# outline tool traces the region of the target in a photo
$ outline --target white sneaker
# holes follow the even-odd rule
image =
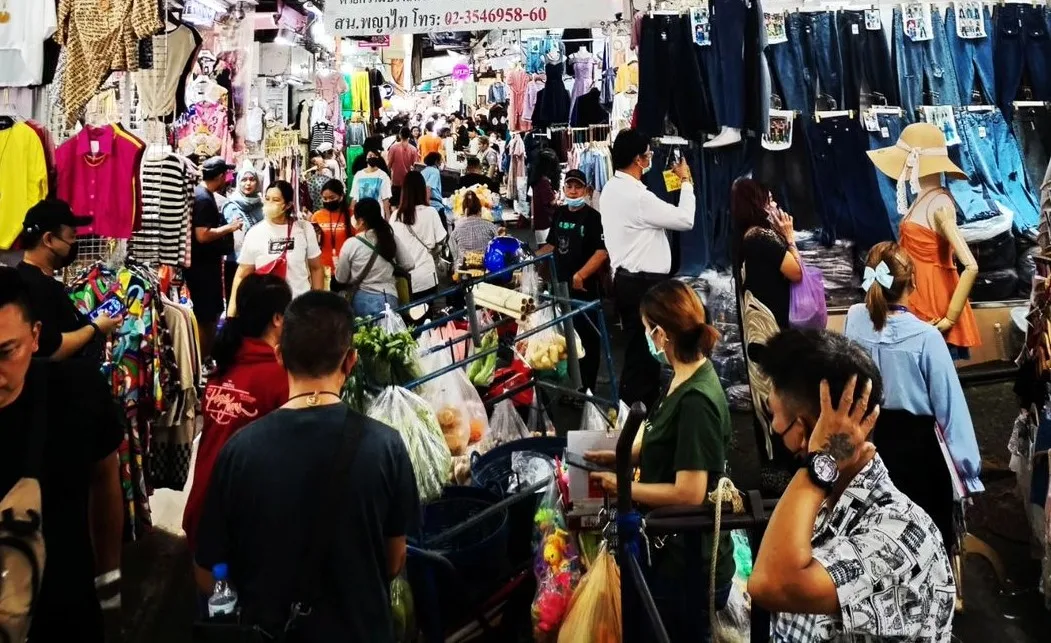
[[[703,144],[703,148],[716,148],[734,145],[741,142],[742,139],[740,130],[736,128],[723,127],[720,133],[713,139]]]

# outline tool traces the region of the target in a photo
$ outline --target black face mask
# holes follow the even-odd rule
[[[79,245],[77,241],[69,243],[62,239],[58,239],[60,242],[68,244],[68,252],[64,257],[52,249],[52,253],[59,259],[59,268],[65,268],[73,264],[77,260],[79,249]]]
[[[340,210],[340,201],[328,201],[323,203],[323,209],[333,212]]]
[[[375,168],[380,165],[380,159],[375,157],[367,158],[367,165],[370,167]]]

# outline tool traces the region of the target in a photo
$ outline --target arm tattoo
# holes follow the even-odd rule
[[[829,454],[838,462],[845,460],[853,456],[857,446],[851,441],[850,437],[844,434],[835,434],[828,437],[824,445],[822,450]]]

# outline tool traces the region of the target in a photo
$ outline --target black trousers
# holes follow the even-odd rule
[[[646,339],[646,331],[641,319],[639,308],[643,295],[654,285],[668,279],[668,276],[650,273],[632,273],[619,268],[616,273],[614,287],[617,312],[623,326],[626,342],[624,361],[620,378],[620,398],[630,406],[635,402],[643,402],[648,410],[652,408],[658,397],[660,389],[660,364],[651,356]]]
[[[642,17],[640,49],[638,129],[650,138],[665,135],[664,123],[666,115],[678,130],[678,135],[695,140],[703,140],[705,134],[717,130],[711,104],[697,57],[696,47],[691,36],[690,20],[687,16],[655,15]]]
[[[584,316],[574,317],[574,329],[579,336],[585,355],[579,359],[579,363],[581,379],[581,386],[586,390],[596,391],[597,377],[601,361],[601,337],[597,327],[597,316],[604,314],[601,308],[586,312]]]
[[[881,94],[889,105],[899,105],[898,88],[891,62],[888,43],[883,30],[868,30],[865,25],[865,10],[840,10],[836,17],[842,60],[844,88],[844,104],[841,109],[859,110],[862,94]],[[880,104],[879,100],[873,97],[868,101],[872,104]]]

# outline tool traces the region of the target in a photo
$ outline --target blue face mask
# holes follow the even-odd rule
[[[566,205],[571,208],[578,208],[583,207],[586,203],[586,198],[582,197],[580,198],[571,198],[567,197],[565,200]]]
[[[654,329],[646,333],[646,339],[649,351],[655,360],[664,365],[669,365],[666,355],[664,350],[658,350],[654,343],[651,335]]]

